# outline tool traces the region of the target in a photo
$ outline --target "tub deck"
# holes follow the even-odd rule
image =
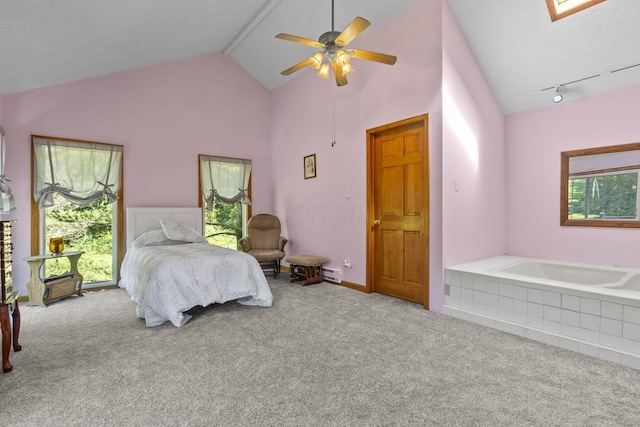
[[[640,270],[615,267],[602,267],[586,264],[568,263],[510,256],[499,256],[448,268],[445,275],[445,303],[443,313],[494,328],[563,348],[640,369]]]

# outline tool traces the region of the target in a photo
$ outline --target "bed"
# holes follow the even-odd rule
[[[243,252],[210,245],[202,234],[202,208],[128,208],[126,214],[127,235],[126,240],[127,249],[122,265],[119,286],[126,289],[136,305],[136,315],[144,319],[148,327],[157,326],[167,321],[179,328],[192,318],[186,311],[194,307],[236,300],[239,304],[267,307],[271,306],[273,297],[264,273],[255,258]]]

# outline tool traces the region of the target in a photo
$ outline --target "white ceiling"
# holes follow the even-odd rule
[[[5,94],[218,52],[228,54],[270,90],[288,80],[279,73],[312,54],[314,48],[273,38],[276,33],[283,32],[312,39],[331,29],[331,0],[66,0],[62,1],[0,0],[0,93]],[[461,27],[503,111],[510,113],[548,105],[554,89],[544,92],[540,90],[595,75],[599,77],[567,85],[563,90],[566,100],[640,84],[640,66],[613,73],[611,71],[640,63],[640,0],[609,0],[570,17],[551,23],[544,0],[448,0]],[[340,32],[356,15],[369,19],[373,28],[422,0],[335,0],[335,29]],[[364,49],[376,51],[376,47],[360,45]]]
[[[593,76],[597,77],[568,85],[562,89],[565,101],[615,90],[640,84],[640,66],[612,73],[613,71],[640,63],[640,0],[607,0],[580,12],[554,22],[551,21],[545,0],[484,0],[480,1],[460,0],[448,0],[456,18],[492,90],[505,114],[550,105],[556,86]],[[554,89],[541,91],[550,87]]]
[[[4,94],[91,77],[213,53],[226,52],[270,90],[287,80],[279,73],[314,53],[314,48],[274,38],[276,34],[283,32],[315,40],[323,33],[331,29],[331,0],[66,0],[62,1],[0,0],[0,93]],[[363,16],[376,26],[415,4],[421,0],[335,0],[335,29],[340,32],[357,16]],[[246,27],[253,23],[257,25],[243,38]],[[239,37],[240,43],[233,43]]]

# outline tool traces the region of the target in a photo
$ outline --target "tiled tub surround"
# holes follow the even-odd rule
[[[445,303],[442,313],[528,338],[613,362],[640,369],[640,270],[572,263],[567,263],[509,256],[499,256],[448,268],[445,275]]]

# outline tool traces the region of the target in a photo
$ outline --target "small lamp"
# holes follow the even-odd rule
[[[321,52],[319,52],[309,59],[309,64],[313,69],[318,70],[321,68],[322,62],[324,58],[324,54]]]
[[[341,49],[336,52],[335,62],[340,66],[344,66],[350,62],[350,58],[344,50]]]
[[[50,251],[54,254],[58,254],[63,252],[64,250],[64,243],[63,238],[59,237],[52,237],[51,239],[50,237],[49,247]]]
[[[325,62],[326,63],[323,63],[320,69],[317,74],[319,76],[323,78],[328,79],[329,77],[329,64]]]

